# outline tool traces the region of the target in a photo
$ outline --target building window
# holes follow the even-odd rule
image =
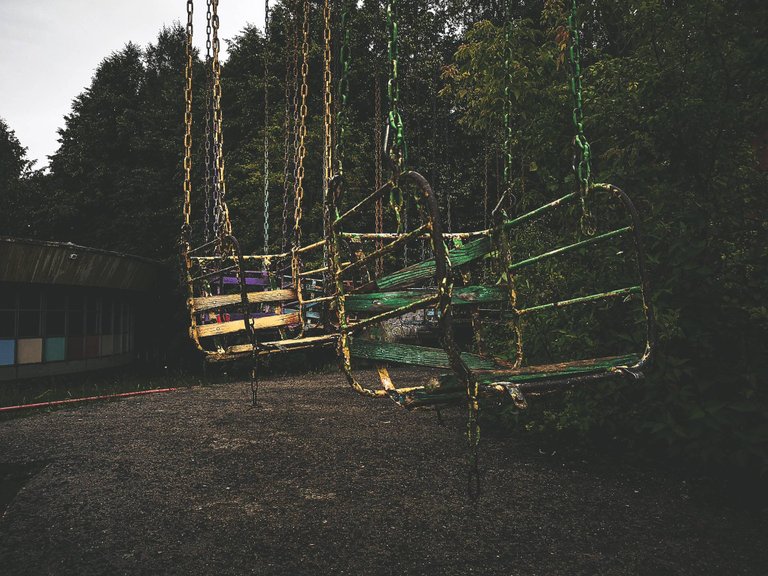
[[[14,284],[0,285],[0,366],[49,362],[73,361],[129,353],[133,348],[133,307],[125,297],[107,291],[89,290],[81,288],[52,286],[44,287]]]

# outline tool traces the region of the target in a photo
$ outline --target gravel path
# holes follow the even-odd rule
[[[0,521],[0,574],[89,575],[94,574],[231,575],[369,574],[620,575],[650,576],[768,574],[768,533],[765,522],[688,498],[685,485],[663,474],[542,453],[534,446],[484,437],[481,456],[486,491],[476,507],[465,499],[464,411],[454,410],[444,415],[445,426],[438,426],[433,412],[407,413],[388,401],[365,400],[345,387],[338,373],[273,379],[262,384],[260,408],[250,409],[246,384],[192,388],[173,393],[63,409],[0,422],[0,475],[9,503]]]

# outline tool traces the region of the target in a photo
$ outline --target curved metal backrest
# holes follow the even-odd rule
[[[629,218],[629,225],[592,236],[574,243],[558,247],[516,262],[507,263],[510,276],[521,269],[544,260],[589,247],[622,235],[631,235],[634,248],[636,264],[637,284],[632,286],[614,289],[609,291],[550,302],[515,310],[516,314],[521,317],[556,308],[560,308],[581,303],[594,302],[637,294],[641,297],[645,329],[645,348],[638,356],[638,361],[628,368],[634,371],[640,371],[650,362],[654,347],[655,339],[654,315],[650,302],[650,291],[646,267],[646,260],[642,238],[640,217],[633,203],[627,194],[617,187],[610,184],[599,183],[591,185],[588,193],[591,202],[603,195],[618,201]],[[501,223],[496,227],[495,234],[504,235],[514,229],[531,222],[555,210],[580,201],[579,193],[571,193],[515,218]]]
[[[424,222],[409,232],[394,236],[394,240],[357,261],[347,265],[342,265],[341,238],[344,224],[370,206],[393,189],[394,184],[390,181],[343,213],[338,212],[343,195],[343,181],[336,177],[332,182],[329,196],[331,221],[327,222],[329,259],[335,283],[337,316],[339,329],[338,352],[341,367],[350,385],[359,393],[369,396],[382,396],[381,391],[375,391],[361,385],[353,374],[350,347],[350,335],[363,329],[409,312],[431,306],[437,306],[441,345],[448,357],[451,368],[463,379],[472,379],[471,373],[462,359],[453,337],[451,306],[452,281],[451,268],[443,238],[441,218],[437,201],[428,181],[417,172],[410,171],[400,175],[398,185],[411,182],[418,191],[413,197],[419,207]],[[393,251],[410,240],[425,234],[429,236],[433,254],[430,271],[437,289],[436,293],[356,322],[351,322],[345,308],[345,299],[350,290],[345,286],[344,275]],[[359,288],[357,292],[375,291],[377,287],[375,282]]]

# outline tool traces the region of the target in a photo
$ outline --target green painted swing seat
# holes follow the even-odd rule
[[[353,293],[346,296],[346,312],[383,312],[410,305],[425,297],[438,295],[435,290],[416,290],[404,291],[371,292],[367,293]],[[454,289],[452,293],[451,306],[464,306],[497,303],[509,297],[508,293],[502,288],[497,286],[490,287],[486,286],[468,286]]]
[[[641,362],[641,354],[630,354],[583,360],[515,368],[510,364],[497,358],[464,352],[460,358],[471,371],[479,384],[481,396],[495,396],[506,393],[510,386],[522,392],[540,393],[575,384],[581,381],[592,381],[600,379],[625,377],[640,378],[643,374],[633,368]],[[447,370],[451,369],[447,353],[440,349],[408,344],[377,342],[357,338],[352,340],[350,347],[353,357],[379,363],[384,362]],[[433,377],[425,386],[407,390],[390,390],[390,398],[405,408],[412,408],[435,404],[457,403],[466,399],[465,384],[452,372]]]
[[[467,352],[458,352],[467,376],[461,377],[447,350],[398,342],[379,341],[373,336],[349,334],[349,353],[351,358],[368,361],[380,366],[392,363],[452,371],[432,377],[425,385],[406,388],[394,388],[387,372],[379,370],[386,393],[377,396],[387,396],[405,408],[464,402],[467,397],[467,377],[478,383],[480,396],[511,396],[516,402],[526,393],[537,394],[585,383],[616,379],[639,380],[650,359],[653,341],[653,314],[648,302],[644,259],[637,213],[629,198],[618,188],[605,184],[594,184],[590,192],[615,201],[629,219],[626,225],[545,250],[538,254],[507,264],[508,273],[516,275],[523,269],[543,261],[624,236],[631,237],[638,282],[634,285],[513,309],[495,306],[501,318],[514,319],[571,306],[612,300],[640,302],[646,342],[643,352],[528,366],[517,366],[505,359]],[[349,326],[366,321],[366,314],[374,314],[374,318],[391,317],[438,294],[434,288],[409,288],[434,278],[439,267],[435,258],[429,259],[377,278],[345,296],[345,311],[356,319]],[[499,244],[494,238],[556,209],[565,209],[579,200],[579,196],[573,192],[520,216],[499,223],[490,234],[444,252],[444,257],[455,277],[462,271],[486,258],[500,259]],[[449,306],[454,312],[483,310],[480,305],[508,303],[511,287],[505,284],[492,286],[476,285],[453,287]]]
[[[575,386],[581,383],[587,383],[612,379],[638,379],[642,377],[642,372],[635,372],[632,367],[640,362],[642,356],[635,354],[574,361],[548,365],[532,366],[503,370],[472,370],[479,384],[479,394],[481,398],[511,396],[516,399],[520,394],[538,394]],[[454,373],[439,375],[422,388],[410,390],[392,390],[389,395],[396,403],[405,408],[410,409],[427,406],[464,403],[467,397],[465,384],[459,381]]]

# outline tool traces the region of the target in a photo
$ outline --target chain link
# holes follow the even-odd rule
[[[207,0],[206,23],[206,55],[205,59],[206,73],[205,96],[205,140],[204,144],[205,154],[205,171],[204,200],[205,204],[204,221],[204,240],[207,245],[211,238],[211,224],[210,219],[212,207],[211,205],[212,183],[211,160],[211,126],[212,122],[211,113],[212,90],[211,85],[212,81],[211,68],[211,52],[212,46],[211,37],[212,29],[211,20],[212,16],[211,9],[211,4],[212,0]]]
[[[302,66],[299,64],[302,44],[301,39],[303,29],[298,26],[301,17],[298,12],[299,6],[297,1],[296,8],[297,12],[296,16],[297,20],[297,25],[294,29],[295,51],[294,57],[295,61],[295,73],[293,81],[293,189],[291,213],[295,215],[299,167],[299,154],[300,146],[299,144],[301,116],[301,91],[299,79],[299,74]]]
[[[489,148],[486,144],[484,151],[484,167],[483,190],[483,228],[488,229],[489,181]]]
[[[452,196],[449,188],[445,189],[446,201],[446,215],[447,229],[448,233],[452,233]]]
[[[375,189],[378,190],[383,186],[382,165],[382,149],[383,144],[382,135],[382,113],[381,90],[381,78],[378,72],[375,76],[374,88],[375,92],[374,145],[375,153]],[[375,207],[375,233],[383,233],[383,198],[379,197],[376,202]],[[379,277],[383,274],[384,266],[383,256],[376,258],[375,268],[377,277]],[[375,247],[376,251],[383,249],[384,243],[383,237],[375,239]]]
[[[212,0],[213,63],[212,61],[213,87],[214,148],[214,154],[216,162],[216,183],[219,191],[217,199],[217,211],[219,215],[217,225],[216,234],[218,250],[221,250],[223,236],[233,234],[228,209],[225,198],[226,194],[225,171],[223,152],[223,134],[222,127],[223,119],[221,105],[222,92],[221,87],[220,52],[218,5],[219,0]]]
[[[186,59],[185,74],[185,112],[184,159],[183,163],[184,173],[184,180],[183,189],[184,193],[183,210],[182,242],[188,246],[190,229],[191,205],[191,197],[192,187],[191,178],[192,156],[192,109],[193,51],[192,47],[193,35],[193,12],[194,8],[192,0],[187,0],[187,18],[185,52]]]
[[[337,139],[336,148],[337,174],[343,175],[344,166],[345,144],[346,131],[348,119],[349,76],[351,64],[350,32],[348,27],[349,15],[349,2],[344,0],[341,17],[341,43],[339,53],[339,64],[340,68],[338,88],[338,101],[337,124],[338,135]]]
[[[298,40],[296,27],[291,25],[290,17],[286,16],[285,38],[287,43],[292,28],[290,51],[286,50],[285,102],[284,121],[283,202],[281,238],[281,252],[285,253],[288,241],[288,222],[292,183],[290,164],[291,157],[290,150],[291,135],[295,130],[297,111],[298,63]],[[293,79],[294,91],[294,119],[292,124],[291,109],[291,79]]]
[[[504,193],[511,194],[512,182],[512,167],[513,163],[512,150],[513,129],[512,128],[511,118],[513,105],[512,98],[512,85],[513,81],[512,72],[512,67],[513,53],[512,46],[513,26],[510,14],[508,12],[504,26],[505,43],[504,44],[505,66],[504,109],[504,128],[505,132],[504,147],[504,170],[503,174],[504,182]]]
[[[307,105],[308,87],[309,29],[309,15],[310,9],[309,0],[304,0],[303,11],[302,38],[301,51],[302,55],[300,99],[297,154],[294,217],[294,244],[291,255],[292,276],[300,303],[302,298],[300,280],[300,263],[298,250],[301,244],[301,236],[302,204],[304,193],[304,160],[306,156],[306,147],[305,143],[307,134],[306,120],[308,111]]]
[[[330,204],[328,197],[330,185],[334,170],[333,153],[333,91],[331,66],[332,62],[332,47],[331,14],[330,0],[324,0],[323,9],[324,28],[323,35],[324,43],[323,60],[324,66],[323,79],[324,85],[323,96],[324,110],[323,121],[324,125],[323,178],[323,212],[324,238],[331,234],[330,225],[331,221]],[[325,242],[323,246],[324,284],[329,287],[331,279],[329,267],[329,259],[328,246]]]
[[[571,69],[570,87],[574,103],[574,107],[572,116],[575,132],[574,142],[576,149],[576,158],[574,165],[579,184],[582,211],[580,223],[582,231],[588,235],[593,235],[595,231],[594,218],[589,209],[586,198],[591,182],[591,148],[584,132],[584,126],[581,59],[581,45],[577,17],[577,0],[573,0],[570,14],[568,18],[569,40],[570,38],[568,52]]]
[[[331,15],[330,0],[324,0],[323,9],[324,28],[323,33],[324,44],[323,57],[324,68],[323,73],[323,111],[324,139],[323,158],[324,180],[323,188],[324,198],[327,196],[329,183],[333,175],[333,147],[332,142],[333,136],[332,125],[333,117],[332,113],[333,101],[333,95],[331,65],[332,60],[331,39]]]
[[[408,152],[403,121],[399,111],[399,87],[398,70],[399,56],[398,37],[397,0],[388,0],[386,14],[389,33],[388,46],[388,55],[390,63],[390,77],[388,83],[388,96],[390,109],[388,115],[388,119],[385,140],[385,150],[391,162],[395,177],[406,168],[408,157]]]
[[[404,201],[402,211],[402,220],[403,222],[402,229],[403,234],[407,234],[409,232],[408,209],[408,205]],[[408,267],[409,263],[409,249],[408,242],[405,242],[403,246],[403,259],[404,267]]]
[[[269,160],[269,8],[269,0],[265,0],[264,55],[264,191],[263,219],[264,255],[269,253]]]

